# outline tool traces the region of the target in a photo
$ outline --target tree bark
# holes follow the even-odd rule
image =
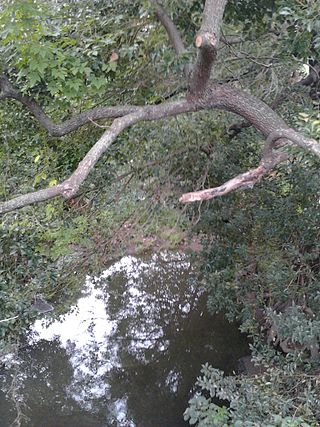
[[[141,121],[153,121],[185,113],[213,109],[221,109],[235,113],[247,119],[266,137],[268,150],[257,169],[242,174],[222,186],[213,193],[214,197],[225,194],[235,189],[254,184],[278,163],[286,158],[283,154],[278,154],[273,158],[274,141],[277,140],[277,146],[282,146],[290,144],[294,144],[310,151],[320,157],[320,145],[315,140],[309,139],[292,129],[282,120],[280,116],[263,102],[248,94],[226,85],[210,85],[204,96],[193,100],[187,99],[150,106],[134,107],[136,111],[116,119],[91,149],[80,163],[74,173],[62,183],[50,188],[26,194],[0,204],[0,214],[21,208],[28,205],[61,196],[67,199],[73,197],[92,169],[111,144],[123,130]],[[182,202],[201,200],[189,195],[181,197]],[[265,162],[269,160],[269,165]]]
[[[190,85],[190,96],[198,96],[204,93],[211,75],[211,70],[216,57],[220,36],[220,30],[223,18],[223,16],[227,0],[207,0],[205,4],[203,15],[202,25],[195,39],[195,44],[198,49],[198,54],[192,75]]]

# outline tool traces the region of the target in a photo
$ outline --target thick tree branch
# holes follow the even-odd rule
[[[195,44],[198,49],[198,53],[191,79],[190,88],[190,94],[193,96],[202,94],[205,90],[209,80],[213,64],[216,57],[218,44],[220,37],[220,30],[224,12],[228,0],[207,0],[204,7],[202,24],[200,30],[196,36]]]
[[[293,129],[278,129],[270,134],[268,139],[269,143],[274,145],[277,141],[283,139],[290,140],[293,144],[298,146],[311,152],[320,158],[320,143],[313,139],[307,138],[303,135]]]
[[[319,84],[320,76],[320,64],[316,63],[314,66],[310,66],[309,73],[307,77],[294,83],[291,87],[287,87],[282,90],[278,95],[271,103],[270,105],[272,109],[276,109],[284,102],[288,99],[292,92],[302,86],[314,86]],[[251,127],[252,123],[245,121],[241,121],[243,122],[233,124],[229,128],[229,132],[232,132],[231,136],[232,138],[239,134],[243,129]]]
[[[287,126],[285,122],[269,107],[265,103],[242,91],[233,88],[227,85],[211,85],[203,97],[192,100],[183,99],[158,105],[136,107],[135,111],[116,119],[86,155],[72,175],[62,183],[50,188],[23,195],[11,200],[0,203],[0,214],[32,204],[57,197],[71,198],[76,194],[79,188],[99,159],[122,131],[135,124],[142,121],[153,121],[168,117],[176,116],[183,113],[212,109],[216,108],[233,112],[243,117],[254,125],[267,139],[267,149],[258,168],[240,175],[222,186],[223,188],[209,190],[212,197],[225,194],[235,189],[254,184],[266,173],[285,158],[283,153],[274,152],[274,148],[292,143],[310,151],[320,157],[320,146],[316,141],[307,138]],[[188,201],[184,195],[182,201]],[[189,199],[191,200],[203,200],[203,199]]]
[[[57,197],[71,198],[76,195],[80,187],[99,160],[122,131],[142,121],[154,121],[184,113],[215,109],[225,110],[239,115],[261,132],[267,140],[260,163],[256,168],[245,172],[231,179],[219,187],[185,194],[179,200],[184,203],[199,200],[206,200],[226,194],[237,189],[251,187],[278,164],[288,159],[288,155],[284,150],[285,146],[296,145],[320,157],[320,144],[315,140],[307,138],[289,127],[274,110],[261,101],[247,93],[233,88],[227,85],[209,84],[210,75],[217,53],[217,49],[220,37],[220,29],[227,0],[206,0],[203,13],[202,25],[195,39],[195,44],[198,49],[197,59],[191,76],[189,92],[186,99],[164,103],[159,105],[133,106],[126,105],[122,106],[94,108],[79,114],[59,124],[53,122],[33,98],[24,95],[14,88],[5,74],[0,75],[0,99],[13,99],[23,104],[45,129],[53,136],[62,136],[75,130],[87,123],[102,119],[115,119],[89,151],[69,178],[52,187],[19,196],[11,200],[0,203],[0,214]],[[171,43],[177,55],[183,55],[185,49],[181,35],[169,16],[157,0],[149,0],[155,7],[156,16],[164,27]],[[301,81],[301,85],[315,85],[319,80],[319,68],[313,67],[309,77]],[[187,65],[184,72],[189,75]]]
[[[284,89],[284,90],[279,93],[277,97],[273,100],[270,106],[273,110],[277,109],[281,104],[287,100],[295,86],[293,87]],[[253,124],[247,121],[241,121],[243,122],[236,123],[232,125],[228,128],[228,133],[230,133],[230,139],[234,138],[236,136],[240,133],[241,133],[243,129],[250,128]]]
[[[79,188],[95,165],[111,144],[122,131],[130,126],[143,120],[155,120],[179,114],[183,112],[193,111],[197,111],[197,106],[185,100],[155,106],[150,106],[142,107],[137,111],[115,120],[109,128],[101,137],[89,151],[80,163],[74,173],[67,179],[60,184],[54,186],[46,189],[26,194],[0,204],[0,214],[8,212],[39,202],[47,200],[60,196],[67,199],[73,197],[77,192]]]

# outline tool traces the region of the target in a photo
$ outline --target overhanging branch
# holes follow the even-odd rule
[[[100,138],[81,161],[73,174],[67,179],[61,183],[52,187],[45,189],[25,194],[17,197],[11,200],[0,203],[0,214],[8,212],[36,203],[51,199],[60,196],[66,199],[73,197],[101,157],[121,132],[125,129],[143,120],[156,120],[185,112],[197,110],[197,106],[185,100],[155,106],[140,107],[137,111],[115,120],[112,124],[103,134]]]
[[[181,203],[185,203],[208,200],[230,193],[238,189],[253,188],[253,186],[261,180],[261,178],[274,168],[278,164],[288,159],[287,153],[279,153],[271,158],[262,160],[257,168],[245,172],[236,176],[218,187],[183,194],[179,200]]]
[[[180,198],[179,201],[183,203],[198,201],[209,200],[226,194],[241,188],[251,188],[260,181],[262,177],[272,170],[280,163],[285,161],[290,157],[285,152],[278,150],[276,152],[274,148],[292,143],[311,152],[320,158],[320,144],[316,141],[305,137],[293,129],[277,129],[270,133],[266,141],[263,157],[258,167],[238,175],[218,187],[183,194]]]
[[[284,146],[292,143],[310,151],[320,157],[320,145],[314,140],[305,137],[287,126],[285,122],[269,107],[261,101],[246,93],[233,88],[227,85],[213,85],[208,88],[204,97],[194,100],[184,99],[152,106],[136,107],[135,111],[122,117],[117,118],[90,150],[80,163],[75,171],[68,179],[53,187],[26,194],[0,204],[0,214],[21,208],[28,205],[57,197],[71,198],[76,194],[79,188],[98,161],[112,143],[123,130],[141,121],[153,121],[178,115],[183,113],[194,112],[201,110],[220,109],[233,112],[249,120],[267,139],[267,149],[258,168],[235,177],[222,186],[215,189],[205,190],[200,199],[193,196],[182,196],[181,201],[203,200],[225,194],[236,189],[252,185],[277,164],[286,158],[284,153],[274,152],[274,147]]]
[[[59,124],[54,123],[45,113],[39,105],[33,98],[24,95],[16,89],[13,86],[6,75],[2,74],[0,77],[0,99],[7,99],[5,98],[13,99],[23,104],[38,121],[49,133],[52,136],[60,137],[72,132],[84,125],[93,121],[101,119],[116,118],[135,112],[140,108],[137,106],[130,106],[128,105],[112,107],[104,107],[94,108],[74,116],[71,118]]]

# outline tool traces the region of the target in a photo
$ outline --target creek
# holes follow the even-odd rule
[[[197,270],[188,254],[164,252],[158,255],[137,258],[132,256],[126,256],[104,271],[100,277],[88,277],[80,295],[66,314],[58,317],[51,313],[43,319],[36,320],[27,338],[27,345],[16,355],[8,355],[6,364],[0,371],[0,405],[1,427],[9,427],[18,413],[22,427],[180,427],[188,425],[183,419],[183,413],[192,394],[192,388],[203,364],[207,362],[231,374],[237,367],[239,358],[249,353],[246,337],[240,333],[236,325],[231,325],[221,315],[210,316],[206,309],[206,297],[197,279]]]

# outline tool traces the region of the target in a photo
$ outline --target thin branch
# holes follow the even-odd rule
[[[158,0],[150,0],[150,3],[155,6],[155,13],[158,19],[161,23],[165,29],[168,35],[170,41],[178,57],[182,55],[186,51],[185,46],[180,33],[178,29],[168,14],[165,10],[160,4]],[[192,69],[191,64],[187,63],[184,67],[184,75],[188,78],[191,73]]]
[[[155,6],[155,12],[158,19],[161,23],[165,29],[168,35],[169,39],[177,54],[179,56],[185,52],[184,44],[179,31],[167,13],[157,0],[150,0],[150,3]]]
[[[242,36],[236,35],[225,35],[221,30],[221,34],[222,33],[220,38],[221,42],[228,46],[233,46],[231,45],[243,43],[246,41]]]
[[[11,321],[16,319],[19,318],[19,315],[18,315],[8,318],[0,320],[0,323]]]
[[[95,126],[101,129],[105,129],[109,128],[109,125],[101,125],[90,118],[89,117],[89,121]]]
[[[2,74],[0,77],[0,99],[12,98],[23,104],[49,133],[52,136],[60,137],[72,132],[89,122],[101,119],[116,118],[132,113],[138,110],[139,106],[130,106],[128,105],[112,107],[104,107],[94,108],[74,116],[71,118],[59,124],[54,123],[45,113],[39,105],[33,98],[24,95],[16,89],[13,86],[6,75]]]
[[[220,34],[220,29],[227,0],[207,0],[204,7],[202,24],[200,30],[197,35],[195,40],[195,44],[198,49],[198,53],[191,79],[190,88],[190,94],[193,96],[202,94],[205,90],[209,80],[213,64],[216,57]]]

